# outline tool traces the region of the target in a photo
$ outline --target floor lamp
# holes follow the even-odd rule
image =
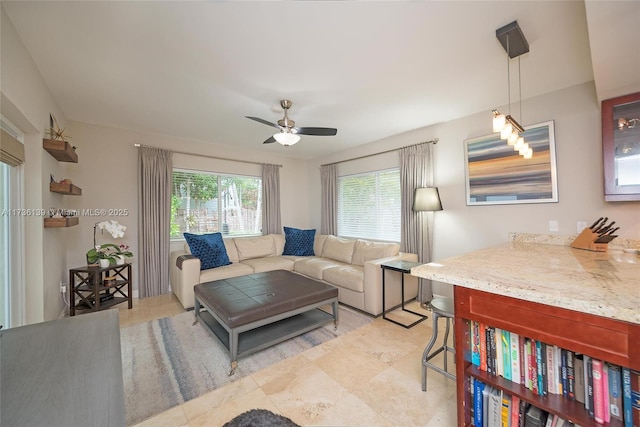
[[[416,212],[431,212],[443,210],[442,205],[437,187],[424,187],[420,188],[416,188],[414,194],[414,198],[412,210]],[[423,286],[425,279],[420,279],[420,284],[418,294],[418,300],[421,305],[426,304]],[[427,221],[427,233],[426,237],[427,241],[429,258],[431,257],[432,243],[432,238],[429,226]],[[431,259],[424,259],[425,255],[424,246],[420,246],[422,250],[418,253],[420,262],[429,262]],[[421,229],[424,235],[424,228]],[[432,295],[427,298],[431,299]],[[424,222],[421,224],[424,226]]]

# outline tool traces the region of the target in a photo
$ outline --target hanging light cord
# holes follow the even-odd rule
[[[507,63],[508,83],[508,111],[509,115],[511,114],[510,105],[510,57],[509,38],[509,34],[507,34],[506,43],[507,41]]]

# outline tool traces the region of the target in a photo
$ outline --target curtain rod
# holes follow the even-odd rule
[[[245,163],[250,164],[263,165],[267,163],[244,160],[241,160],[229,158],[200,154],[187,152],[168,149],[164,149],[176,154],[180,154],[196,156],[214,159],[221,160],[236,162]],[[151,148],[161,148],[157,147],[135,143],[134,146],[138,148],[140,147]],[[282,167],[282,165],[278,164],[277,167]]]
[[[330,163],[320,165],[325,166],[337,164],[366,158],[396,151],[406,148],[417,146],[424,144],[428,144],[431,143],[435,145],[439,142],[439,138],[435,138],[435,139],[414,144],[407,146],[402,147],[379,152],[352,158]]]

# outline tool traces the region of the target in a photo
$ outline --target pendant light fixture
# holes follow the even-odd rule
[[[508,145],[513,147],[521,155],[526,159],[532,158],[533,151],[525,141],[523,136],[524,128],[510,115],[511,100],[510,63],[511,59],[518,57],[518,78],[520,117],[522,120],[521,100],[522,102],[520,72],[520,55],[529,52],[529,45],[517,22],[517,20],[496,30],[496,36],[505,50],[507,54],[508,94],[508,102],[509,114],[505,115],[500,113],[497,109],[492,110],[493,118],[493,132],[500,132],[501,139],[505,139]]]

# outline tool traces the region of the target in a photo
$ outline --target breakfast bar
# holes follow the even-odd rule
[[[481,370],[470,361],[470,328],[475,322],[497,328],[633,370],[640,370],[640,257],[635,249],[638,242],[627,241],[628,250],[623,247],[611,247],[606,253],[570,248],[570,241],[555,237],[512,233],[507,243],[416,267],[411,270],[412,275],[454,285],[456,369],[459,426],[471,426],[472,399],[470,388],[473,381],[481,381],[557,416],[563,417],[583,426],[598,425],[581,403],[553,394],[538,396],[523,385]],[[612,419],[612,426],[624,424]]]

